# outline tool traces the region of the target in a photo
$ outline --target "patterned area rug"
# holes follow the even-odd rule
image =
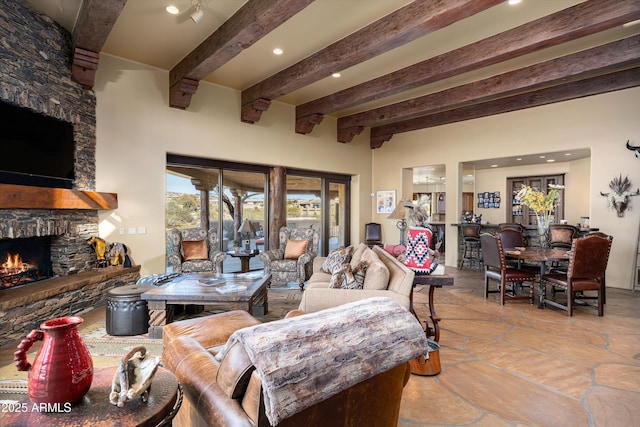
[[[119,337],[106,334],[105,320],[101,320],[85,327],[81,332],[83,338],[92,356],[95,368],[115,366],[120,362],[121,358],[133,348],[140,345],[147,347],[147,352],[154,356],[162,356],[162,340],[155,340],[149,339],[147,334],[135,336]],[[263,322],[267,322],[284,318],[287,312],[298,307],[302,293],[296,285],[296,288],[271,288],[268,292],[268,299],[269,309],[266,315],[256,317]],[[17,371],[13,363],[0,368],[0,401],[16,399],[16,394],[27,394],[27,372]],[[202,312],[188,317],[200,317],[214,314],[221,311],[208,310]],[[28,355],[28,360],[32,362],[36,356],[35,351]],[[186,317],[183,315],[175,320]]]

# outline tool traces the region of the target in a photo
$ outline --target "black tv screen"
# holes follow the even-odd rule
[[[0,182],[14,184],[67,188],[72,188],[74,176],[74,147],[73,128],[72,124],[36,113],[32,111],[6,103],[0,101]]]

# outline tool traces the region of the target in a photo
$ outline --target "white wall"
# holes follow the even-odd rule
[[[365,222],[369,222],[371,209],[371,152],[368,141],[361,140],[350,144],[336,143],[334,118],[328,117],[308,136],[299,135],[294,132],[295,107],[275,101],[255,126],[240,122],[240,92],[223,87],[201,82],[188,110],[184,111],[168,107],[168,72],[107,55],[102,54],[96,78],[97,116],[96,183],[97,191],[117,192],[119,209],[100,212],[100,235],[108,241],[120,241],[130,247],[133,261],[142,266],[141,274],[159,273],[165,270],[165,169],[167,152],[209,158],[269,165],[277,165],[355,175],[352,181],[352,241],[361,241]],[[130,228],[146,227],[146,234],[128,234]],[[127,230],[123,236],[119,234],[120,226]]]
[[[578,209],[568,208],[568,216],[585,215],[584,199],[588,200],[588,215],[591,219],[591,225],[614,237],[607,277],[607,286],[630,288],[633,274],[632,268],[640,219],[640,196],[632,198],[629,210],[622,219],[607,209],[606,198],[600,196],[599,191],[608,191],[608,184],[615,175],[629,176],[634,189],[640,187],[640,162],[624,145],[629,138],[635,146],[640,143],[640,87],[626,90],[463,122],[395,135],[379,149],[374,150],[374,189],[403,189],[400,170],[427,164],[446,164],[447,223],[457,222],[461,208],[460,197],[452,196],[460,193],[459,163],[481,159],[558,151],[564,149],[591,148],[591,161],[570,165],[578,176],[588,169],[588,178],[583,182],[569,182],[572,188],[579,184],[583,189],[567,195],[569,201],[579,198]],[[447,228],[446,247],[452,248],[457,246],[457,234],[452,226]],[[384,240],[395,241],[397,231],[391,227],[383,227]],[[446,265],[456,265],[456,251],[447,250]],[[355,141],[368,140],[368,134],[362,134]]]

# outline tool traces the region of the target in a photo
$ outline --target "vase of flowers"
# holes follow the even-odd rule
[[[551,223],[554,211],[558,204],[560,196],[560,191],[564,189],[563,185],[548,184],[549,191],[546,194],[529,186],[523,186],[516,196],[520,200],[521,204],[526,206],[535,212],[540,241],[540,245],[543,249],[548,247],[548,230]]]

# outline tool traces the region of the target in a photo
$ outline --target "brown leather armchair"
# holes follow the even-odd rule
[[[257,320],[244,311],[232,311],[211,316],[176,322],[163,327],[163,365],[174,373],[183,387],[185,397],[179,412],[174,420],[174,426],[212,426],[241,427],[270,426],[266,414],[261,380],[251,365],[251,361],[241,346],[238,352],[234,344],[220,362],[215,356],[235,330],[260,324]],[[410,363],[405,362],[354,385],[281,421],[277,426],[290,426],[321,427],[337,425],[350,425],[359,426],[370,425],[395,427],[397,425],[402,391],[410,376]]]

